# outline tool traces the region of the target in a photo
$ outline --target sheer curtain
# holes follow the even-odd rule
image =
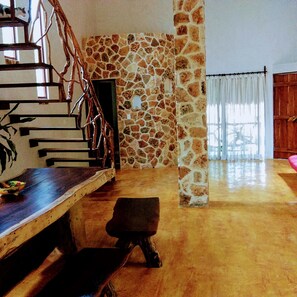
[[[252,160],[264,158],[264,105],[266,94],[265,74],[259,74],[228,75],[226,76],[211,76],[207,77],[207,99],[208,103],[207,110],[208,132],[208,152],[210,160]]]

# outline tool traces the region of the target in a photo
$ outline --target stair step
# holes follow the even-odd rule
[[[18,122],[21,118],[28,117],[33,117],[37,118],[42,117],[47,117],[51,118],[56,117],[65,117],[76,118],[79,116],[76,114],[69,114],[71,115],[65,114],[10,114],[9,116],[12,123],[14,122]]]
[[[100,159],[92,158],[50,158],[46,160],[46,163],[48,167],[49,167],[53,165],[57,162],[75,162],[73,163],[82,162],[88,162],[90,167],[96,167],[99,165]]]
[[[4,18],[0,18],[0,27],[21,27],[25,25],[28,25],[28,22],[24,20],[17,17],[14,18],[14,19],[10,17],[6,17]]]
[[[0,84],[0,88],[19,88],[36,87],[43,87],[58,86],[62,86],[62,84],[60,83],[50,82],[46,82],[44,83],[20,83],[4,84]]]
[[[41,104],[54,103],[59,103],[61,102],[66,103],[70,102],[70,100],[66,100],[62,101],[59,99],[25,99],[0,99],[0,105],[2,102],[7,103],[13,103],[11,104],[20,103],[37,103]]]
[[[41,104],[58,103],[68,103],[72,102],[68,100],[50,99],[37,99],[33,100],[17,99],[12,100],[8,99],[3,99],[5,100],[0,100],[0,110],[5,110],[10,109],[10,104],[25,103],[36,103]]]
[[[11,44],[0,44],[0,51],[13,50],[27,50],[38,49],[42,48],[40,46],[35,44],[36,43],[15,43]]]
[[[79,128],[75,127],[20,127],[19,129],[21,137],[22,136],[24,136],[29,135],[31,130],[34,131],[73,131],[80,130]]]
[[[92,140],[85,140],[81,138],[31,138],[33,139],[29,139],[30,147],[34,147],[38,146],[38,143],[41,142],[48,142],[63,143],[67,142],[80,143],[85,143],[90,144],[90,141]]]
[[[89,153],[89,156],[92,157],[93,152],[91,149],[85,148],[75,148],[71,149],[57,148],[43,148],[38,150],[39,157],[42,157],[47,156],[48,153]]]
[[[53,66],[49,64],[43,63],[24,63],[22,64],[8,64],[0,65],[0,71],[20,70],[26,70],[43,69],[53,69]]]

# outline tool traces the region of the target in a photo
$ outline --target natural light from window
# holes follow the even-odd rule
[[[46,49],[44,40],[39,38],[44,34],[44,20],[43,15],[38,8],[39,0],[31,0],[31,22],[35,20],[33,34],[32,38],[33,42],[39,41],[37,43],[42,49],[42,61],[39,60],[40,58],[37,50],[34,51],[34,60],[36,64],[41,62],[46,63]],[[18,43],[22,43],[21,39],[24,38],[20,35],[21,29],[15,28],[2,28],[2,42],[6,44]],[[19,51],[14,51],[10,50],[8,51],[4,51],[4,56],[7,63],[16,63],[21,62],[20,59]],[[46,81],[47,75],[46,71],[43,69],[37,69],[36,72],[36,83],[42,83]],[[41,86],[37,88],[37,94],[38,98],[46,99],[48,96],[47,87]],[[4,5],[10,6],[10,0],[1,0],[0,3]],[[15,5],[17,7],[17,1]],[[28,10],[27,6],[25,10]]]

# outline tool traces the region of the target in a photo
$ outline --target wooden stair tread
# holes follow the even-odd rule
[[[0,110],[5,110],[10,109],[10,104],[16,104],[20,103],[25,104],[29,104],[36,103],[40,104],[59,103],[65,103],[69,104],[71,101],[72,100],[60,99],[32,99],[12,99],[14,100],[8,99],[1,99],[0,102]]]
[[[88,148],[73,148],[69,149],[65,148],[43,148],[38,151],[41,152],[39,151],[50,152],[88,152],[91,150]]]
[[[71,101],[72,100],[54,99],[16,99],[10,100],[12,99],[1,99],[0,102],[0,110],[6,110],[10,109],[10,104],[16,104],[21,103],[27,104],[36,103],[41,104],[58,103],[65,103],[69,104]]]
[[[62,163],[60,162],[71,163],[85,163],[85,162],[89,163],[89,166],[92,167],[96,166],[95,167],[99,166],[98,164],[99,162],[101,166],[102,160],[103,159],[92,158],[94,157],[83,158],[79,158],[62,157],[58,157],[54,158],[50,158],[46,159],[46,163],[48,167],[52,166],[56,163]]]
[[[4,18],[0,18],[0,27],[24,27],[22,26],[28,25],[28,22],[24,20],[17,17],[11,18],[13,17],[6,17]]]
[[[83,162],[96,161],[99,159],[93,158],[78,158],[62,157],[58,157],[56,158],[51,158],[47,159],[47,161],[62,162]]]
[[[20,134],[21,136],[25,136],[30,134],[30,131],[76,131],[81,130],[80,128],[76,127],[35,127],[31,126],[33,127],[21,127],[19,128]]]
[[[43,68],[46,69],[53,69],[53,67],[51,64],[41,63],[25,63],[19,64],[20,63],[16,64],[8,64],[0,65],[0,71],[20,70],[30,70]]]
[[[91,140],[90,139],[76,138],[30,138],[29,141],[30,147],[34,147],[38,146],[38,143],[43,142],[47,142],[62,143],[66,143],[70,142],[75,143],[85,143],[89,145],[90,145]]]
[[[22,117],[20,118],[25,117],[76,117],[79,115],[75,114],[69,114],[71,115],[65,114],[11,114],[10,117]]]
[[[38,150],[39,157],[43,157],[47,156],[48,153],[88,153],[90,158],[91,156],[92,158],[93,152],[91,149],[87,148],[43,148]]]
[[[44,142],[88,142],[91,141],[87,139],[85,140],[81,138],[31,138],[30,141],[33,140],[31,141]]]
[[[4,84],[0,84],[0,88],[17,88],[34,87],[43,87],[58,86],[62,86],[62,84],[60,83],[50,82],[46,82],[44,83],[18,83]]]
[[[72,101],[68,100],[52,99],[1,99],[0,101],[0,105],[2,103],[13,103],[11,104],[20,103],[36,103],[40,104],[57,103],[68,103]]]
[[[36,131],[41,130],[57,130],[62,131],[66,130],[64,131],[73,130],[80,130],[79,128],[75,127],[21,127],[18,129],[23,130],[38,130]]]
[[[25,50],[40,49],[40,46],[35,44],[36,43],[14,43],[12,44],[0,44],[0,51],[9,50]]]
[[[65,114],[10,114],[9,116],[10,120],[12,123],[17,122],[19,122],[21,118],[27,117],[32,118],[30,117],[39,118],[46,118],[44,117],[51,118],[58,117],[58,118],[62,117],[67,118],[71,118],[77,120],[75,119],[79,116],[76,114],[69,114],[71,115]]]

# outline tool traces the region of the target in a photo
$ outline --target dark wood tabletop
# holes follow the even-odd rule
[[[72,189],[82,184],[81,188],[88,188],[88,192],[96,190],[98,184],[98,188],[108,180],[114,177],[114,169],[108,169],[102,170],[95,167],[87,168],[36,168],[28,169],[22,174],[10,180],[18,180],[26,182],[26,188],[22,190],[18,196],[13,197],[0,197],[0,249],[8,244],[4,238],[8,233],[15,233],[14,229],[18,229],[32,220],[34,220],[45,213],[57,208],[62,213],[72,206],[69,201],[69,206],[60,207],[60,203],[65,202],[70,196],[74,204],[79,198],[76,199],[76,192]],[[89,179],[92,184],[91,187],[87,187]],[[45,218],[50,224],[51,218],[47,217]],[[79,195],[83,196],[84,192]],[[10,238],[8,241],[14,240]],[[14,235],[10,234],[11,238]]]

